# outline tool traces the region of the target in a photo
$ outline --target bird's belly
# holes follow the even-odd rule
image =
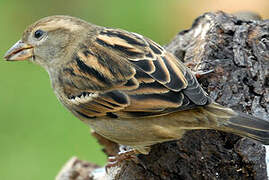
[[[184,131],[180,125],[174,121],[174,123],[171,123],[171,119],[168,119],[164,117],[160,117],[156,118],[122,119],[91,119],[86,121],[91,127],[94,130],[99,134],[113,141],[123,145],[134,146],[149,146],[158,143],[178,139],[183,135]]]

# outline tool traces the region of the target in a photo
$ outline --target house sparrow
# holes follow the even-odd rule
[[[132,147],[136,153],[149,154],[150,146],[154,144],[181,138],[186,130],[199,129],[214,129],[232,133],[254,139],[264,144],[269,144],[269,122],[252,116],[237,112],[213,102],[201,87],[192,73],[180,60],[153,41],[141,35],[119,29],[106,28],[92,24],[77,18],[66,16],[52,16],[41,19],[26,29],[21,39],[5,53],[5,59],[11,61],[27,59],[44,67],[49,74],[54,92],[63,105],[82,121],[88,125],[99,134],[119,144]]]

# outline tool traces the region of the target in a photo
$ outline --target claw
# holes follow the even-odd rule
[[[122,150],[115,156],[110,157],[108,158],[108,162],[106,166],[105,165],[106,172],[107,172],[109,168],[117,166],[121,163],[126,160],[128,160],[136,158],[136,151],[133,149],[129,150],[125,151],[127,150],[122,151]]]

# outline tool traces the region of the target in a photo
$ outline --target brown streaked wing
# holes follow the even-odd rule
[[[176,108],[180,107],[182,105],[184,97],[182,93],[172,92],[174,91],[170,91],[166,93],[156,94],[143,94],[129,95],[130,99],[130,105],[123,110],[124,111],[147,111],[157,109]]]
[[[184,68],[180,66],[178,60],[167,52],[160,46],[156,43],[149,39],[137,34],[119,30],[111,29],[106,29],[96,36],[96,44],[102,47],[110,50],[125,58],[138,69],[146,72],[150,77],[154,79],[160,83],[165,85],[169,89],[176,91],[179,91],[187,87],[187,81],[184,76],[186,72],[185,67]]]
[[[171,54],[167,52],[160,46],[151,40],[139,35],[116,29],[105,29],[97,35],[96,40],[87,46],[80,52],[76,55],[72,72],[76,76],[87,76],[81,81],[88,80],[96,86],[89,90],[99,91],[99,96],[91,101],[77,106],[76,110],[88,117],[106,116],[113,117],[122,116],[126,117],[157,116],[168,113],[192,108],[198,105],[204,105],[208,103],[209,99],[189,70],[175,57]]]
[[[158,82],[156,81],[152,82],[144,83],[142,82],[140,83],[138,88],[127,91],[127,94],[130,95],[148,94],[161,94],[169,92],[170,90],[168,89],[164,86]]]
[[[73,110],[80,115],[84,116],[86,118],[90,118],[106,116],[108,112],[109,113],[113,112],[117,112],[127,107],[130,103],[129,97],[124,93],[120,91],[114,90],[116,91],[111,91],[107,93],[102,94],[88,102],[82,103],[77,104],[73,105]]]
[[[139,85],[137,81],[131,78],[135,75],[135,69],[128,64],[120,61],[108,55],[103,52],[94,53],[91,49],[84,45],[79,52],[73,55],[73,60],[66,64],[62,70],[62,80],[64,89],[71,89],[74,87],[82,91],[96,92],[97,91],[106,91],[114,89],[126,85],[126,88],[132,89]]]
[[[144,48],[144,54],[143,58],[130,57],[128,60],[137,67],[136,74],[135,76],[139,82],[144,82],[140,84],[140,88],[131,92],[144,93],[151,94],[145,91],[151,87],[152,93],[160,93],[167,92],[164,90],[159,90],[155,83],[153,83],[153,80],[162,84],[168,89],[174,91],[180,92],[181,90],[187,97],[184,99],[190,99],[194,104],[199,105],[204,105],[210,103],[210,99],[203,90],[189,69],[188,69],[174,56],[168,52],[167,52],[159,45],[153,41],[138,34],[130,33],[127,35],[124,30],[125,36],[129,36],[129,39],[134,38],[132,41],[138,40],[145,43],[144,45],[132,43],[135,44],[137,48]],[[118,31],[113,33],[114,37],[118,35],[119,39],[122,31]],[[141,73],[141,69],[145,73]],[[150,82],[152,84],[146,84]]]

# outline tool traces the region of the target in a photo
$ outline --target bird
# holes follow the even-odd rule
[[[7,61],[17,61],[28,60],[41,66],[48,72],[55,94],[61,103],[73,114],[84,123],[89,126],[98,134],[120,145],[129,147],[137,154],[149,154],[151,145],[180,139],[186,131],[198,129],[214,129],[250,138],[264,144],[269,144],[269,124],[268,120],[261,119],[223,106],[213,101],[209,95],[203,90],[193,72],[184,65],[179,59],[152,40],[140,34],[126,31],[121,29],[98,26],[81,19],[69,16],[57,15],[43,18],[28,27],[24,32],[21,39],[8,50],[4,56]]]

